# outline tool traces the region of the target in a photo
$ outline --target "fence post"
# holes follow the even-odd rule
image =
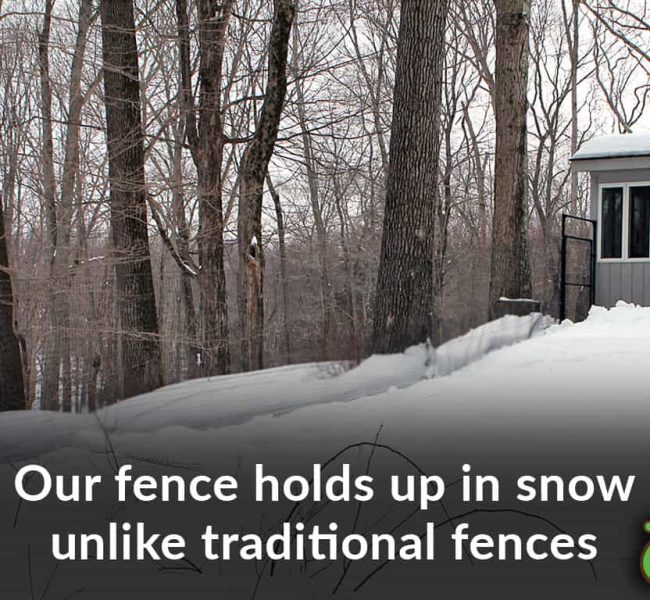
[[[593,240],[591,246],[591,271],[592,269],[591,278],[591,306],[594,306],[596,302],[596,281],[597,259],[598,228],[598,224],[597,220],[592,220],[593,232]]]
[[[567,215],[562,213],[562,235],[561,250],[560,283],[561,287],[560,294],[560,323],[566,319],[566,267],[567,255],[566,223]]]

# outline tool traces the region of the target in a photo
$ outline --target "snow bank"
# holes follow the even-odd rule
[[[414,424],[427,423],[429,413],[441,422],[457,420],[457,412],[463,404],[470,413],[490,420],[498,415],[509,421],[514,413],[542,411],[549,416],[560,410],[590,410],[588,418],[609,413],[613,405],[606,401],[628,392],[647,394],[648,379],[645,366],[650,352],[650,309],[622,303],[611,309],[593,307],[587,320],[578,324],[552,325],[539,314],[522,317],[508,316],[487,324],[432,351],[423,345],[394,356],[373,356],[354,369],[341,373],[342,367],[332,363],[289,366],[260,372],[197,380],[170,386],[99,411],[96,415],[70,415],[36,412],[1,414],[0,419],[0,462],[16,461],[62,449],[82,447],[105,450],[107,436],[134,444],[167,436],[168,443],[204,432],[211,437],[215,431],[229,431],[228,438],[243,436],[250,423],[250,443],[258,444],[265,435],[287,431],[286,440],[307,439],[320,430],[331,432],[332,438],[359,437],[353,432],[383,423],[401,423],[405,431]],[[556,399],[568,391],[572,394],[572,405],[558,407]],[[581,405],[588,401],[601,402],[595,411]]]
[[[436,349],[432,374],[436,376],[446,376],[478,360],[490,352],[528,339],[545,329],[550,324],[549,320],[540,314],[532,314],[524,317],[512,316],[506,316],[477,328],[465,335],[448,342]]]
[[[433,352],[424,344],[409,349],[401,354],[371,357],[349,372],[341,364],[333,363],[295,365],[251,373],[195,380],[173,385],[117,404],[99,411],[94,415],[69,415],[34,411],[0,416],[0,460],[8,461],[17,460],[67,447],[104,447],[107,436],[130,435],[174,429],[179,430],[207,431],[238,426],[257,418],[283,415],[310,406],[323,404],[346,403],[408,388],[432,376],[440,377],[461,369],[492,351],[529,338],[543,328],[545,322],[540,314],[524,317],[508,316],[478,328],[459,338],[446,343]]]
[[[650,334],[650,307],[643,307],[620,301],[611,310],[595,306],[591,308],[588,318],[585,322],[578,324],[577,332],[601,336],[605,334],[610,334],[619,337],[647,338]]]

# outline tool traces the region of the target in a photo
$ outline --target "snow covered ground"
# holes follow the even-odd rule
[[[621,304],[610,310],[594,307],[585,323],[553,325],[539,315],[506,318],[486,325],[433,351],[423,345],[396,356],[372,357],[351,371],[333,364],[296,366],[179,384],[115,405],[91,417],[33,412],[0,415],[0,483],[8,486],[17,464],[32,459],[48,465],[75,464],[79,472],[104,470],[110,474],[115,462],[177,467],[197,473],[243,473],[260,461],[276,472],[307,473],[312,463],[322,463],[351,444],[376,440],[406,455],[428,473],[439,473],[452,482],[465,462],[484,472],[521,473],[645,472],[650,442],[650,309]],[[650,491],[646,482],[639,482],[635,505],[617,507],[599,531],[604,546],[598,561],[598,576],[612,585],[602,597],[610,597],[621,581],[621,561],[638,560],[627,536],[622,540],[620,529],[650,516],[643,513]],[[602,511],[583,505],[548,507],[543,515],[570,530],[585,531],[602,520]],[[538,593],[557,594],[553,584],[559,575],[582,585],[592,575],[584,565],[554,565],[541,580]],[[449,562],[443,575],[467,587],[457,598],[473,597],[482,587],[457,566]],[[250,597],[251,582],[238,576],[218,590],[233,598]],[[309,576],[300,579],[306,590],[293,598],[329,597],[331,592]],[[381,581],[386,593],[399,594],[410,571],[390,571],[401,574]],[[25,533],[0,523],[0,535],[9,544],[24,543]],[[362,470],[370,457],[358,447],[345,453],[344,459]],[[270,517],[249,507],[245,519],[262,523]],[[540,581],[540,566],[527,566],[520,571]],[[0,544],[0,564],[16,559]],[[367,598],[377,598],[377,588],[369,587]],[[287,598],[280,591],[274,596],[268,586],[268,598]],[[494,564],[482,577],[496,577]],[[47,561],[41,565],[41,578],[47,578]],[[458,515],[464,508],[451,504],[449,510]],[[398,459],[387,457],[386,468]],[[169,578],[170,594],[177,583]],[[490,526],[476,517],[477,525]],[[91,585],[96,576],[86,574]]]
[[[335,397],[282,414],[260,414],[238,425],[221,429],[219,436],[224,448],[236,449],[244,457],[260,450],[280,456],[293,453],[318,459],[352,441],[371,440],[381,426],[383,441],[426,453],[433,435],[446,444],[446,452],[466,460],[468,444],[453,444],[459,435],[475,440],[471,446],[476,450],[481,439],[494,450],[519,444],[521,457],[542,447],[559,454],[568,446],[576,456],[601,450],[607,453],[610,443],[618,447],[645,443],[650,422],[650,309],[621,304],[611,310],[593,308],[588,320],[578,324],[566,323],[545,328],[538,322],[518,335],[492,349],[493,342],[503,333],[504,323],[490,324],[464,339],[452,341],[428,367],[425,356],[414,350],[404,356],[373,358],[357,370],[360,382],[355,400],[337,402]],[[403,363],[414,361],[410,384],[393,386],[380,393],[357,393],[382,373],[395,377]],[[601,440],[597,446],[579,443],[584,438]],[[354,369],[340,379],[355,377]],[[436,377],[436,363],[442,372]],[[339,385],[331,380],[331,390]]]
[[[426,438],[433,430],[475,432],[479,436],[493,435],[520,436],[542,431],[561,439],[561,431],[570,428],[574,433],[595,428],[606,436],[622,426],[645,428],[650,396],[650,310],[621,303],[613,309],[593,308],[587,321],[577,324],[552,325],[540,315],[504,318],[481,327],[434,350],[421,345],[398,355],[371,357],[353,370],[333,363],[299,365],[257,372],[181,383],[118,404],[91,415],[76,416],[38,412],[12,413],[0,415],[0,462],[24,460],[67,447],[104,446],[109,435],[113,443],[145,444],[165,448],[176,438],[213,438],[216,429],[225,446],[258,448],[265,441],[279,453],[285,445],[307,444],[306,453],[323,447],[312,442],[318,438],[328,447],[372,434],[382,425],[384,435],[412,442],[416,433]]]
[[[295,410],[314,405],[345,403],[406,389],[424,379],[450,374],[479,359],[491,351],[522,341],[542,332],[548,323],[540,314],[527,317],[507,317],[481,327],[434,350],[422,345],[393,356],[373,356],[351,371],[337,363],[306,364],[273,369],[252,373],[197,380],[170,386],[107,408],[92,416],[74,416],[39,412],[17,413],[0,416],[0,461],[24,459],[66,446],[76,446],[95,433],[102,440],[108,432],[112,436],[147,432],[159,434],[164,430],[180,428],[201,431],[237,426],[263,416],[276,420]]]

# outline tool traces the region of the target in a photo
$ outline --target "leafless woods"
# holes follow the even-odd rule
[[[417,84],[421,97],[398,95],[400,12],[415,29],[420,18],[441,19],[442,9],[425,14],[420,0],[4,0],[0,9],[0,165],[2,213],[0,232],[0,406],[11,409],[23,403],[41,408],[86,411],[162,384],[194,377],[314,360],[359,360],[367,351],[372,332],[385,328],[390,310],[377,319],[375,297],[385,211],[421,204],[402,240],[409,249],[419,239],[423,252],[390,258],[395,272],[379,282],[387,299],[401,277],[418,268],[426,273],[426,288],[413,288],[431,304],[427,315],[402,314],[412,327],[438,342],[483,322],[489,317],[491,255],[494,261],[492,295],[531,292],[551,314],[557,313],[559,286],[559,214],[586,211],[586,181],[569,173],[568,156],[595,134],[648,128],[650,11],[642,0],[454,0],[425,3],[447,7],[440,52],[419,42],[406,50],[428,75]],[[518,219],[512,238],[522,278],[516,289],[495,282],[516,267],[492,248],[512,214]],[[517,69],[513,76],[524,107],[517,113],[499,87],[498,56]],[[390,183],[397,171],[414,179],[406,196]],[[499,144],[516,148],[505,163],[494,160]],[[515,189],[500,189],[516,175]],[[412,153],[390,157],[412,144]],[[429,129],[408,129],[416,123],[425,123]],[[423,180],[432,194],[420,194]]]

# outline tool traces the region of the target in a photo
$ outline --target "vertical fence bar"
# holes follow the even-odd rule
[[[598,225],[597,220],[592,220],[593,238],[591,245],[591,295],[591,306],[596,305],[596,283],[597,255]]]
[[[566,215],[562,214],[562,246],[560,264],[560,323],[566,319],[566,245],[567,241],[566,236]]]

